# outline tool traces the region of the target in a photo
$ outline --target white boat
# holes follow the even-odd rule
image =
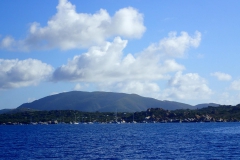
[[[76,120],[76,114],[74,114],[75,116],[75,122],[74,120],[73,124],[79,124]]]
[[[116,110],[115,117],[115,121],[112,123],[116,124],[120,124],[120,122],[118,122],[117,112],[117,108]]]
[[[137,123],[134,119],[134,112],[133,114],[133,119],[132,123],[135,123],[133,124]]]

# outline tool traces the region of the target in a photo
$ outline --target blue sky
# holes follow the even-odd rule
[[[1,0],[0,5],[0,60],[0,109],[7,108],[15,108],[22,104],[53,94],[75,90],[88,91],[104,91],[133,93],[162,100],[171,100],[195,105],[201,103],[215,103],[235,105],[239,103],[240,95],[240,75],[238,67],[240,48],[240,19],[238,15],[240,8],[240,1],[207,0],[199,1],[152,1],[128,0],[118,1],[104,0],[98,1],[66,0],[16,1],[12,2],[5,0]]]

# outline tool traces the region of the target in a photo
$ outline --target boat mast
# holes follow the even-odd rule
[[[134,121],[134,112],[133,114],[133,123]]]
[[[116,108],[116,113],[115,120],[117,123],[117,110]]]

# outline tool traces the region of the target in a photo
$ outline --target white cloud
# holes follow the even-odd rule
[[[9,36],[5,37],[2,41],[0,46],[1,46],[5,48],[7,48],[11,47],[11,44],[12,46],[15,42],[15,41],[12,37]]]
[[[53,81],[71,81],[84,82],[93,84],[99,88],[99,90],[132,93],[136,93],[144,96],[159,97],[160,88],[158,84],[160,80],[167,79],[170,77],[170,73],[181,71],[185,69],[185,67],[177,63],[174,58],[183,56],[187,49],[191,47],[195,47],[198,45],[196,41],[200,41],[198,37],[195,39],[184,33],[177,37],[176,36],[165,38],[157,44],[152,45],[139,54],[130,54],[124,55],[123,51],[127,44],[127,40],[123,40],[119,37],[117,37],[111,42],[106,42],[104,45],[91,47],[88,52],[74,57],[73,59],[69,60],[67,64],[56,69],[53,75]],[[189,89],[183,90],[174,86],[170,86],[171,94],[179,92],[192,92],[187,95],[185,94],[183,98],[189,98],[191,93],[194,93],[195,95],[204,93],[210,94],[211,90],[207,86],[203,80],[196,74],[189,74],[185,75],[181,75],[181,79],[178,79],[182,87],[187,86],[188,78],[190,80],[196,77],[197,81]],[[165,53],[166,50],[171,50],[172,47],[177,52],[175,56]],[[169,41],[174,41],[175,45],[174,46],[168,45]],[[184,39],[186,43],[183,42],[178,39]],[[181,47],[178,51],[177,47]],[[187,37],[191,40],[186,40]],[[189,43],[191,41],[195,41],[194,42]],[[167,49],[168,46],[171,49]]]
[[[115,13],[115,14],[112,18],[105,9],[101,9],[94,14],[80,13],[76,13],[76,7],[66,0],[59,0],[59,3],[57,7],[57,13],[47,22],[47,26],[42,27],[39,23],[36,22],[32,23],[29,29],[29,32],[26,38],[18,41],[9,36],[4,38],[0,43],[0,48],[11,50],[29,51],[30,50],[42,50],[46,49],[59,48],[63,50],[78,48],[88,47],[92,45],[97,45],[103,43],[106,39],[116,35],[121,36],[128,38],[140,38],[146,29],[143,23],[143,15],[135,9],[131,7],[121,9]]]
[[[193,37],[189,36],[187,32],[181,32],[181,35],[179,36],[178,37],[176,32],[170,32],[168,37],[167,37],[163,39],[157,44],[153,44],[147,48],[148,53],[149,52],[153,52],[162,53],[162,56],[169,57],[178,58],[183,56],[190,47],[198,47],[200,43],[201,39],[201,33],[197,31],[196,31],[194,36]]]
[[[158,54],[153,54],[149,52],[144,52],[135,56],[131,54],[129,54],[124,57],[122,51],[127,46],[127,41],[117,37],[112,43],[108,42],[104,46],[100,47],[94,47],[90,48],[88,52],[84,54],[75,57],[71,60],[69,60],[67,64],[60,67],[55,70],[53,77],[55,81],[65,81],[63,80],[72,81],[102,82],[106,81],[119,82],[127,80],[157,80],[167,78],[169,72],[181,71],[185,67],[177,63],[173,59],[169,59],[162,61]]]
[[[79,91],[83,88],[82,87],[79,83],[77,84],[76,84],[73,90],[78,91]]]
[[[50,93],[50,97],[52,95],[60,94],[58,93],[64,93],[62,92],[54,92]]]
[[[36,98],[28,98],[27,102],[30,103],[36,100]]]
[[[232,79],[231,75],[225,73],[219,72],[218,72],[211,73],[211,76],[213,76],[217,77],[218,80],[223,81],[228,81]]]
[[[217,103],[223,105],[235,105],[239,104],[240,95],[239,93],[223,92],[224,93],[220,93],[216,95],[214,99],[212,99],[212,102]]]
[[[152,45],[139,54],[130,54],[124,55],[123,51],[127,44],[127,40],[123,40],[119,37],[117,37],[111,42],[106,42],[104,45],[91,47],[88,52],[74,57],[73,59],[69,60],[67,64],[63,65],[56,69],[53,75],[53,81],[72,81],[92,83],[100,88],[100,90],[111,90],[130,93],[137,93],[145,96],[144,93],[149,94],[148,90],[154,93],[155,98],[160,89],[157,83],[157,81],[170,78],[169,73],[172,73],[184,70],[186,68],[182,65],[177,63],[174,58],[173,54],[166,54],[165,51],[174,48],[173,50],[176,51],[175,58],[178,57],[183,56],[187,49],[198,46],[200,42],[199,36],[195,36],[195,39],[189,36],[184,31],[179,37],[175,36],[171,36],[162,40],[157,44]],[[175,46],[168,45],[170,41],[174,42]],[[204,84],[202,89],[208,89]],[[186,40],[184,43],[178,39]],[[181,47],[178,51],[177,47]],[[199,35],[200,33],[195,34]]]
[[[52,95],[57,95],[58,94],[67,92],[68,91],[63,91],[61,92],[54,92],[50,93],[50,97]]]
[[[0,89],[15,88],[33,85],[36,85],[41,81],[48,79],[51,75],[53,71],[53,68],[49,65],[42,62],[38,60],[32,59],[20,60],[16,59],[14,60],[10,60],[0,59]]]
[[[196,73],[189,73],[184,75],[180,72],[177,72],[174,77],[171,78],[168,83],[169,86],[170,87],[165,90],[163,95],[162,96],[163,99],[176,99],[183,100],[183,99],[187,100],[187,99],[191,100],[198,99],[196,100],[205,99],[209,99],[212,93],[212,91],[207,85],[206,81]]]
[[[125,82],[109,83],[107,82],[98,84],[99,90],[106,91],[114,91],[123,93],[136,94],[147,97],[153,97],[157,98],[158,93],[159,95],[160,89],[160,88],[157,83],[153,82],[141,81],[123,81]]]
[[[236,80],[231,83],[230,89],[235,90],[240,90],[240,79]]]
[[[125,37],[134,38],[140,38],[145,31],[146,29],[144,25],[143,24],[143,15],[137,12],[137,10],[131,7],[127,7],[129,8],[125,8],[118,10],[110,22],[108,26],[107,32],[111,34],[109,35],[121,35]]]
[[[140,94],[142,95],[145,94],[154,92],[158,92],[160,91],[160,87],[155,83],[149,82],[141,82],[143,83],[136,81],[130,81],[132,82],[124,83],[119,83],[117,84],[117,88],[123,92],[130,93],[133,91],[135,91]]]

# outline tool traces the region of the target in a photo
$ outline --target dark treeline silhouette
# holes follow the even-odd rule
[[[26,109],[21,112],[4,114],[0,114],[0,124],[29,124],[33,123],[40,124],[44,123],[47,124],[68,123],[72,123],[76,122],[81,123],[117,123],[130,123],[134,122],[141,123],[161,123],[194,122],[240,122],[240,104],[235,106],[229,106],[223,105],[216,107],[211,106],[204,108],[191,110],[189,109],[169,110],[165,110],[161,108],[150,108],[145,111],[131,113],[127,112],[85,112],[74,110],[62,110],[42,111],[38,111],[30,110]]]

